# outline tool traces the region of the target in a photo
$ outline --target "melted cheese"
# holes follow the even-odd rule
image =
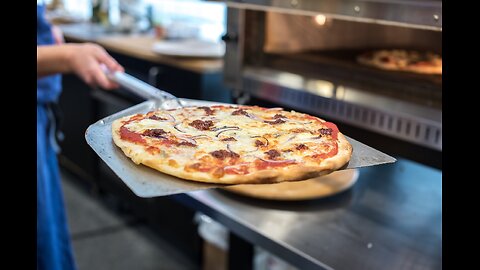
[[[194,107],[187,108],[167,112],[161,111],[155,112],[156,115],[168,120],[154,120],[146,118],[139,121],[133,121],[125,125],[129,130],[140,133],[150,129],[161,129],[168,133],[165,137],[174,138],[177,142],[195,140],[197,147],[181,146],[163,146],[160,139],[146,137],[148,142],[161,148],[169,148],[162,156],[168,163],[170,159],[177,160],[177,166],[183,166],[197,162],[199,158],[218,150],[232,151],[240,155],[240,159],[235,163],[251,162],[258,158],[269,159],[265,152],[272,149],[279,151],[281,155],[278,160],[294,159],[298,162],[304,162],[303,157],[307,155],[311,155],[325,151],[325,144],[331,143],[326,136],[319,138],[318,129],[324,128],[321,121],[308,118],[304,118],[305,114],[274,110],[266,110],[244,109],[249,113],[249,117],[242,114],[232,116],[232,112],[239,108],[234,107],[223,110],[213,108],[216,113],[207,116],[205,110]],[[194,120],[211,121],[215,124],[209,131],[200,130],[190,125]],[[275,121],[274,117],[277,113],[283,115],[287,118],[281,118],[286,123],[274,124],[265,123],[264,121]],[[266,143],[265,137],[268,141],[268,145],[259,147],[255,145],[256,139]],[[302,143],[309,148],[300,150],[295,148]],[[223,138],[233,137],[236,141],[220,141]],[[302,132],[292,132],[291,130],[302,130],[306,130]],[[228,127],[239,127],[236,129],[228,129]],[[164,157],[167,151],[169,159]],[[200,137],[205,135],[209,138]]]

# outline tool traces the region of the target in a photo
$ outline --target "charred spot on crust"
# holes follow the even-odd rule
[[[201,106],[203,107],[199,107],[199,109],[203,109],[205,112],[207,116],[213,115],[215,111],[210,108],[211,107]]]
[[[233,110],[232,115],[248,115],[248,114],[245,110],[241,109],[239,109],[234,111]]]
[[[273,117],[273,119],[276,119],[287,118],[287,117],[281,114],[275,114]]]
[[[221,149],[223,150],[217,150],[209,153],[212,155],[212,156],[218,159],[220,159],[222,160],[228,157],[233,158],[239,158],[240,156],[236,153],[229,151],[225,150]]]
[[[210,130],[213,125],[214,125],[213,121],[209,120],[204,121],[200,120],[194,120],[193,122],[189,123],[189,125],[197,129],[202,130]]]
[[[278,118],[280,119],[276,119],[275,121],[268,121],[266,120],[263,122],[274,125],[279,124],[285,123],[286,121],[282,119]]]
[[[390,62],[390,58],[386,56],[383,56],[382,58],[381,56],[379,60],[384,63],[386,63]]]
[[[266,152],[264,152],[267,156],[268,154],[269,159],[274,159],[282,155],[281,154],[281,153],[276,150],[272,149],[273,150],[270,150]]]
[[[148,129],[143,132],[142,135],[150,137],[161,138],[166,138],[162,135],[165,135],[167,132],[162,129]]]
[[[304,150],[309,149],[308,146],[307,146],[304,144],[298,144],[300,145],[296,146],[296,149],[299,150]]]

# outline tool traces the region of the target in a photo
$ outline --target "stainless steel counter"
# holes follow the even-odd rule
[[[360,169],[360,176],[355,186],[350,190],[329,198],[302,202],[271,202],[243,197],[220,190],[205,190],[171,196],[221,223],[234,233],[252,244],[260,246],[301,269],[442,269],[442,172],[404,159],[400,159],[394,164]]]
[[[153,35],[148,33],[144,34],[140,33],[126,33],[116,32],[98,24],[88,23],[77,23],[73,24],[59,25],[65,37],[68,42],[92,42],[100,45],[109,51],[128,56],[136,59],[140,59],[158,64],[161,64],[201,74],[214,74],[221,73],[223,66],[223,60],[216,58],[175,57],[152,52],[152,46],[159,40]]]

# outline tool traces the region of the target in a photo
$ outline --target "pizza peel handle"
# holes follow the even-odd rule
[[[166,109],[183,107],[183,105],[179,99],[173,95],[167,92],[154,87],[124,72],[112,72],[104,68],[104,71],[109,79],[115,82],[134,93],[148,100],[153,100],[157,102],[162,108]]]

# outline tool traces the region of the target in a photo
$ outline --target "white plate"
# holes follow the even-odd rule
[[[204,57],[221,58],[225,53],[225,46],[224,42],[214,42],[198,40],[161,40],[163,41],[158,41],[153,44],[152,49],[155,53],[166,55],[174,56],[191,57]]]

